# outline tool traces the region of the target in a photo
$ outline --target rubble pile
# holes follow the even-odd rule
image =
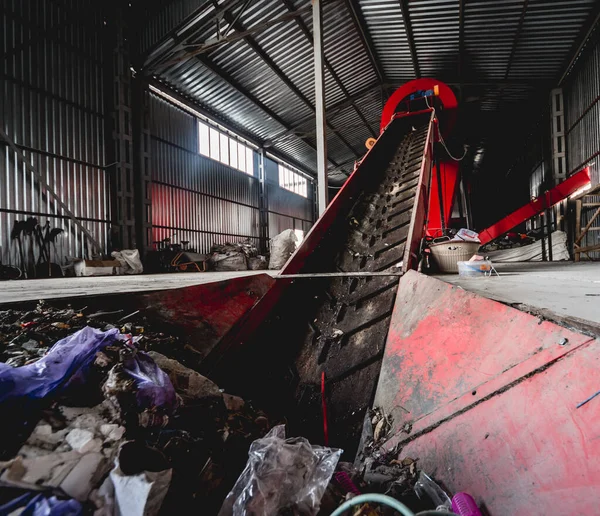
[[[0,432],[0,514],[94,515],[99,516],[182,514],[217,514],[221,516],[264,515],[305,515],[330,514],[357,495],[374,493],[390,496],[413,508],[449,508],[450,500],[440,487],[417,467],[417,458],[401,457],[401,450],[388,450],[383,446],[393,426],[391,418],[378,408],[367,413],[356,463],[338,462],[343,450],[312,444],[302,437],[286,438],[284,426],[242,398],[223,392],[218,385],[185,364],[199,364],[195,351],[186,348],[178,336],[165,331],[139,312],[97,311],[69,307],[60,309],[41,303],[32,311],[7,310],[0,313],[0,407],[3,419]],[[357,514],[386,514],[378,504],[355,499]]]
[[[0,480],[4,493],[0,499],[0,514],[10,514],[12,509],[65,510],[51,514],[95,514],[99,516],[122,514],[166,514],[170,511],[215,514],[243,469],[251,442],[267,434],[274,422],[242,398],[224,393],[218,386],[174,357],[197,363],[193,350],[186,349],[178,337],[159,331],[140,313],[90,312],[85,309],[57,309],[41,302],[33,311],[0,311],[0,401],[4,422],[0,430]]]

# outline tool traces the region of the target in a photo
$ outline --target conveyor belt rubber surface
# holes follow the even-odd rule
[[[372,404],[399,278],[378,276],[369,278],[332,278],[309,280],[298,280],[289,286],[270,316],[255,335],[262,350],[261,355],[270,363],[252,380],[263,385],[273,398],[281,397],[286,389],[289,394],[288,404],[295,405],[290,421],[293,430],[317,442],[323,442],[323,430],[320,387],[321,373],[325,371],[327,382],[327,403],[330,425],[330,445],[344,448],[351,455],[356,449],[366,408]],[[334,271],[353,272],[400,271],[409,234],[429,127],[429,117],[410,123],[396,138],[384,161],[383,170],[373,171],[372,177],[355,197],[353,206],[326,243],[327,253],[318,247],[312,255],[320,260],[307,261],[301,272]],[[247,354],[238,366],[252,367],[253,357]],[[280,381],[284,370],[286,380]]]

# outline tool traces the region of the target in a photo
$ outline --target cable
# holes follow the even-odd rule
[[[416,516],[456,516],[456,514],[452,512],[446,511],[441,511],[430,509],[432,510],[428,510],[422,511],[416,514]]]
[[[453,156],[447,147],[442,135],[441,130],[439,130],[438,133],[440,141],[443,147],[446,151],[451,159],[458,162],[463,160],[467,156],[468,149],[466,145],[464,147],[464,153],[461,158],[457,158]],[[437,120],[439,125],[439,119],[438,119],[435,107],[431,106],[428,101],[428,97],[425,96],[426,105],[433,110],[434,118]]]
[[[339,516],[353,506],[371,502],[385,505],[394,509],[405,516],[415,516],[415,514],[406,506],[392,497],[380,494],[371,493],[354,497],[344,503],[333,512],[330,516]],[[440,511],[439,516],[445,516]]]

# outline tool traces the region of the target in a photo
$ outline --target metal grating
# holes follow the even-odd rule
[[[0,16],[3,36],[0,43],[2,58],[2,81],[0,85],[0,117],[3,128],[30,160],[31,164],[44,174],[47,180],[68,206],[105,248],[108,244],[109,226],[109,186],[104,160],[104,138],[102,18],[96,3],[88,1],[63,0],[51,2],[36,2],[32,0],[4,1]],[[15,221],[35,216],[42,225],[49,221],[52,227],[63,227],[64,234],[58,237],[56,253],[52,252],[54,261],[63,263],[66,256],[83,256],[86,251],[81,233],[52,201],[33,181],[32,177],[4,143],[0,141],[0,257],[4,263],[19,264],[16,243],[11,241],[10,234]]]

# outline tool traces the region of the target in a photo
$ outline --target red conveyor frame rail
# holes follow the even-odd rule
[[[543,212],[547,209],[566,199],[581,188],[586,186],[590,181],[589,169],[586,167],[551,189],[546,192],[541,196],[528,203],[479,233],[479,237],[482,246],[501,236],[525,221]]]

